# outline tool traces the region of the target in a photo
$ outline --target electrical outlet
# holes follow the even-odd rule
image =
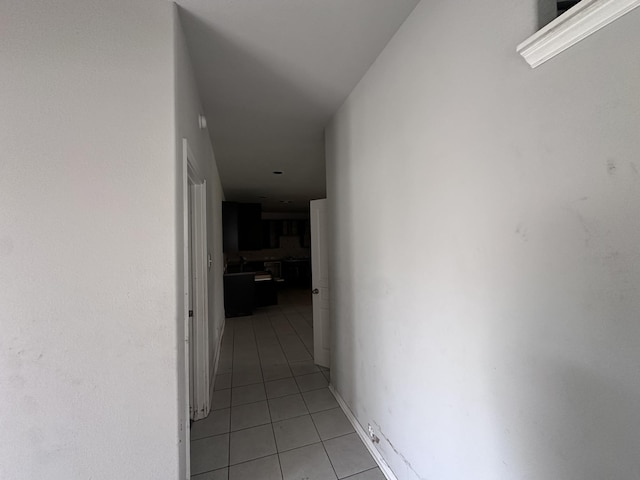
[[[373,427],[370,425],[372,424],[368,424],[368,434],[370,439],[373,443],[377,443],[379,442],[379,438],[375,435]]]

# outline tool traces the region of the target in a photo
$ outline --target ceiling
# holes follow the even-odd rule
[[[415,6],[419,0],[179,0],[181,19],[191,54],[226,199],[234,201],[262,203],[264,211],[307,211],[309,200],[325,197],[324,127]],[[283,171],[283,175],[274,175],[272,171]]]

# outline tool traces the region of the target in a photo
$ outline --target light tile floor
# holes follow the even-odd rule
[[[328,389],[330,371],[313,364],[313,336],[310,292],[301,290],[293,290],[279,294],[279,305],[258,309],[251,317],[227,318],[211,410],[208,417],[193,424],[191,432],[191,468],[193,480],[385,480],[383,475]]]

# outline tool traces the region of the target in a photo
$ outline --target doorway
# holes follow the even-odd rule
[[[210,409],[210,378],[208,317],[207,252],[207,186],[205,178],[200,172],[192,152],[189,148],[187,140],[183,138],[183,203],[184,225],[184,251],[185,347],[185,385],[189,411],[188,416],[193,421],[206,417]]]

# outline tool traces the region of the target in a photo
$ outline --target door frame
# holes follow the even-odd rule
[[[207,256],[206,178],[200,173],[197,163],[185,137],[183,143],[183,163],[182,167],[183,185],[183,195],[184,293],[185,360],[186,418],[197,420],[207,416],[210,409],[209,384],[210,380],[208,320],[208,279]],[[189,286],[191,277],[193,281],[193,322],[191,322],[189,312]],[[189,210],[190,197],[193,212]],[[191,242],[188,240],[191,229]],[[194,222],[190,221],[192,212]],[[194,268],[190,268],[193,262]]]

